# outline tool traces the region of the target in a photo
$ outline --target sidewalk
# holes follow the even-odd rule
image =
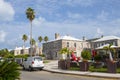
[[[85,76],[92,76],[96,77],[109,78],[113,78],[120,79],[120,74],[116,73],[116,74],[109,73],[105,73],[93,72],[88,72],[76,71],[64,70],[58,69],[58,61],[57,60],[55,61],[50,61],[50,62],[45,64],[44,70],[51,72],[57,73],[68,74],[76,75]]]

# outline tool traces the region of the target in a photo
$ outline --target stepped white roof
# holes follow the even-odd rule
[[[113,36],[106,36],[104,37],[94,41],[93,42],[106,41],[107,40],[120,39],[119,37]]]
[[[95,49],[103,49],[105,47],[110,45],[111,44],[106,44],[97,48]],[[119,46],[112,45],[111,48],[117,48]]]
[[[15,50],[22,50],[23,48],[24,47],[16,47]],[[31,47],[25,47],[24,49],[29,49]]]
[[[21,47],[16,47],[15,50],[20,50],[24,48]]]
[[[82,41],[82,40],[69,36],[62,36],[56,39],[57,40],[62,40],[60,39],[67,40],[71,40]]]

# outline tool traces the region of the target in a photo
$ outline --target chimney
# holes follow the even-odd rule
[[[105,35],[101,35],[101,38],[105,37],[103,36]]]
[[[85,36],[83,36],[83,40],[85,40]]]
[[[60,37],[59,33],[55,33],[55,39],[58,39]]]

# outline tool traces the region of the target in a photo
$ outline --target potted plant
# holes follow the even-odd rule
[[[68,69],[70,66],[70,60],[71,59],[67,60],[67,53],[68,55],[70,51],[69,50],[66,46],[65,48],[62,48],[59,53],[60,53],[60,60],[58,62],[58,68],[64,69]]]
[[[109,44],[109,45],[102,48],[106,50],[106,54],[107,52],[109,54],[109,58],[106,62],[107,64],[107,68],[109,73],[116,73],[117,67],[116,61],[113,60],[112,53],[111,52],[115,53],[114,52],[115,50],[116,49],[112,48],[112,44]]]
[[[82,62],[79,62],[80,66],[80,71],[88,71],[89,67],[89,62],[87,61],[91,59],[91,54],[89,50],[84,50],[81,52],[82,60],[83,58]]]
[[[98,54],[94,56],[94,60],[95,62],[93,64],[94,68],[101,68],[102,66],[101,58],[102,60],[102,58],[100,54]]]

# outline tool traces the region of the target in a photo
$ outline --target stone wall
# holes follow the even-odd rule
[[[60,57],[59,51],[63,48],[66,47],[73,51],[75,52],[73,53],[75,53],[77,57],[81,57],[81,54],[82,50],[86,48],[90,48],[90,44],[88,42],[84,41],[71,40],[67,40],[61,39],[62,40],[57,40],[49,42],[43,44],[43,52],[45,55],[47,59],[59,59]]]

